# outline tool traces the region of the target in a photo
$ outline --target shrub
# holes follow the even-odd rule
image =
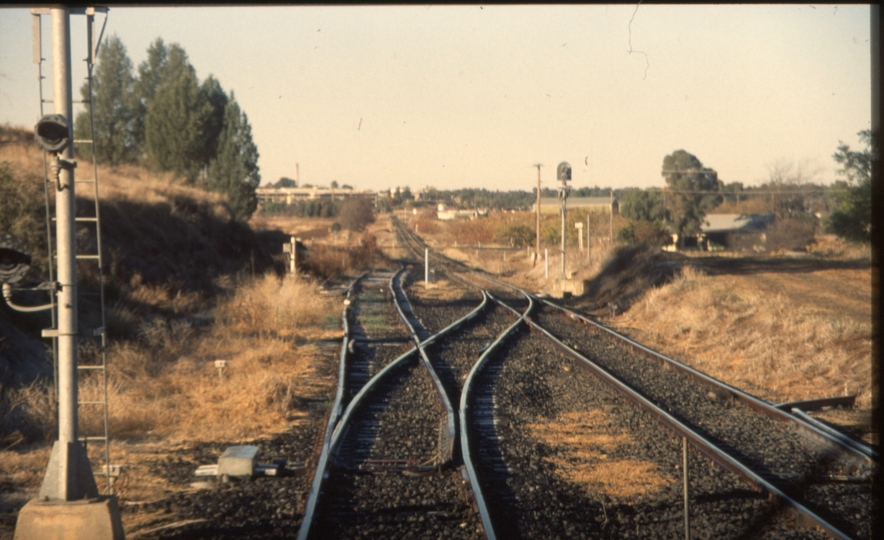
[[[341,203],[339,215],[339,222],[344,229],[356,231],[361,231],[369,224],[374,222],[374,218],[372,201],[366,197],[358,197],[354,196],[348,198]]]
[[[45,265],[46,257],[46,232],[44,202],[42,191],[42,182],[34,175],[16,175],[8,162],[0,162],[0,234],[6,233],[11,234],[21,239],[28,248],[32,259],[32,268],[41,268]]]
[[[816,227],[815,218],[811,217],[807,218],[791,218],[779,219],[767,229],[765,245],[768,251],[789,250],[803,250],[814,241],[814,232]]]
[[[661,224],[644,221],[629,222],[629,224],[617,231],[616,237],[619,242],[630,243],[641,243],[656,246],[663,246],[671,243],[671,235]]]
[[[475,219],[477,220],[457,220],[450,223],[449,232],[453,239],[460,243],[467,244],[474,244],[482,242],[489,243],[494,239],[493,232],[485,220]]]

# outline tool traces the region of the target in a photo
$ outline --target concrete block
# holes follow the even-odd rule
[[[241,446],[232,446],[227,448],[219,459],[218,464],[218,475],[237,476],[252,476],[254,472],[258,447],[249,445],[243,445]]]
[[[16,525],[14,540],[124,540],[124,533],[117,498],[113,496],[70,502],[40,502],[35,499],[27,503],[20,511]]]
[[[578,297],[583,296],[588,289],[590,280],[574,279],[568,279],[555,282],[550,292],[551,296],[557,298]]]

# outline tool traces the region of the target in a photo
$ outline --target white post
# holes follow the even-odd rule
[[[429,280],[429,273],[428,252],[428,248],[425,248],[425,286],[428,286]]]
[[[590,225],[590,220],[591,212],[587,212],[587,264],[591,263],[591,246]]]
[[[685,538],[686,540],[690,540],[689,500],[688,452],[688,442],[686,437],[683,437],[683,484],[684,506],[684,516]]]
[[[578,236],[579,250],[582,254],[583,250],[583,242],[582,229],[583,225],[582,222],[577,222],[576,224],[575,222],[575,227],[578,231]]]

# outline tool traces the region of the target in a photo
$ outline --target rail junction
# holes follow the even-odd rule
[[[398,273],[366,277],[346,319],[351,326],[341,358],[340,411],[334,412],[298,538],[356,537],[561,538],[721,537],[726,538],[870,538],[870,476],[878,458],[875,449],[818,425],[797,407],[785,410],[720,382],[634,342],[584,316],[435,254],[434,265],[460,293],[454,308],[421,301],[412,273],[419,273],[424,244],[399,223],[398,236],[414,255]],[[401,320],[400,331],[381,336],[366,332],[362,317],[381,302]],[[379,286],[388,279],[389,293]]]
[[[430,253],[437,283],[432,287],[421,282],[426,245],[394,220],[400,244],[411,248],[398,270],[366,272],[342,291],[344,337],[335,344],[335,392],[323,422],[299,440],[276,441],[263,451],[277,454],[312,448],[301,473],[288,478],[241,482],[159,503],[187,518],[177,529],[160,528],[135,535],[139,538],[488,538],[871,538],[871,474],[878,461],[877,450],[825,427],[803,413],[811,403],[775,405],[733,388],[630,340],[586,316],[507,284],[493,276]]]

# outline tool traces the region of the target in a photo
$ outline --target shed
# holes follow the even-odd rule
[[[678,234],[673,234],[673,251],[676,246],[692,248],[697,247],[708,250],[710,243],[726,247],[730,247],[732,235],[758,233],[763,233],[766,229],[775,219],[775,214],[714,214],[705,216],[705,221],[701,228],[701,234],[684,238],[679,244]]]

